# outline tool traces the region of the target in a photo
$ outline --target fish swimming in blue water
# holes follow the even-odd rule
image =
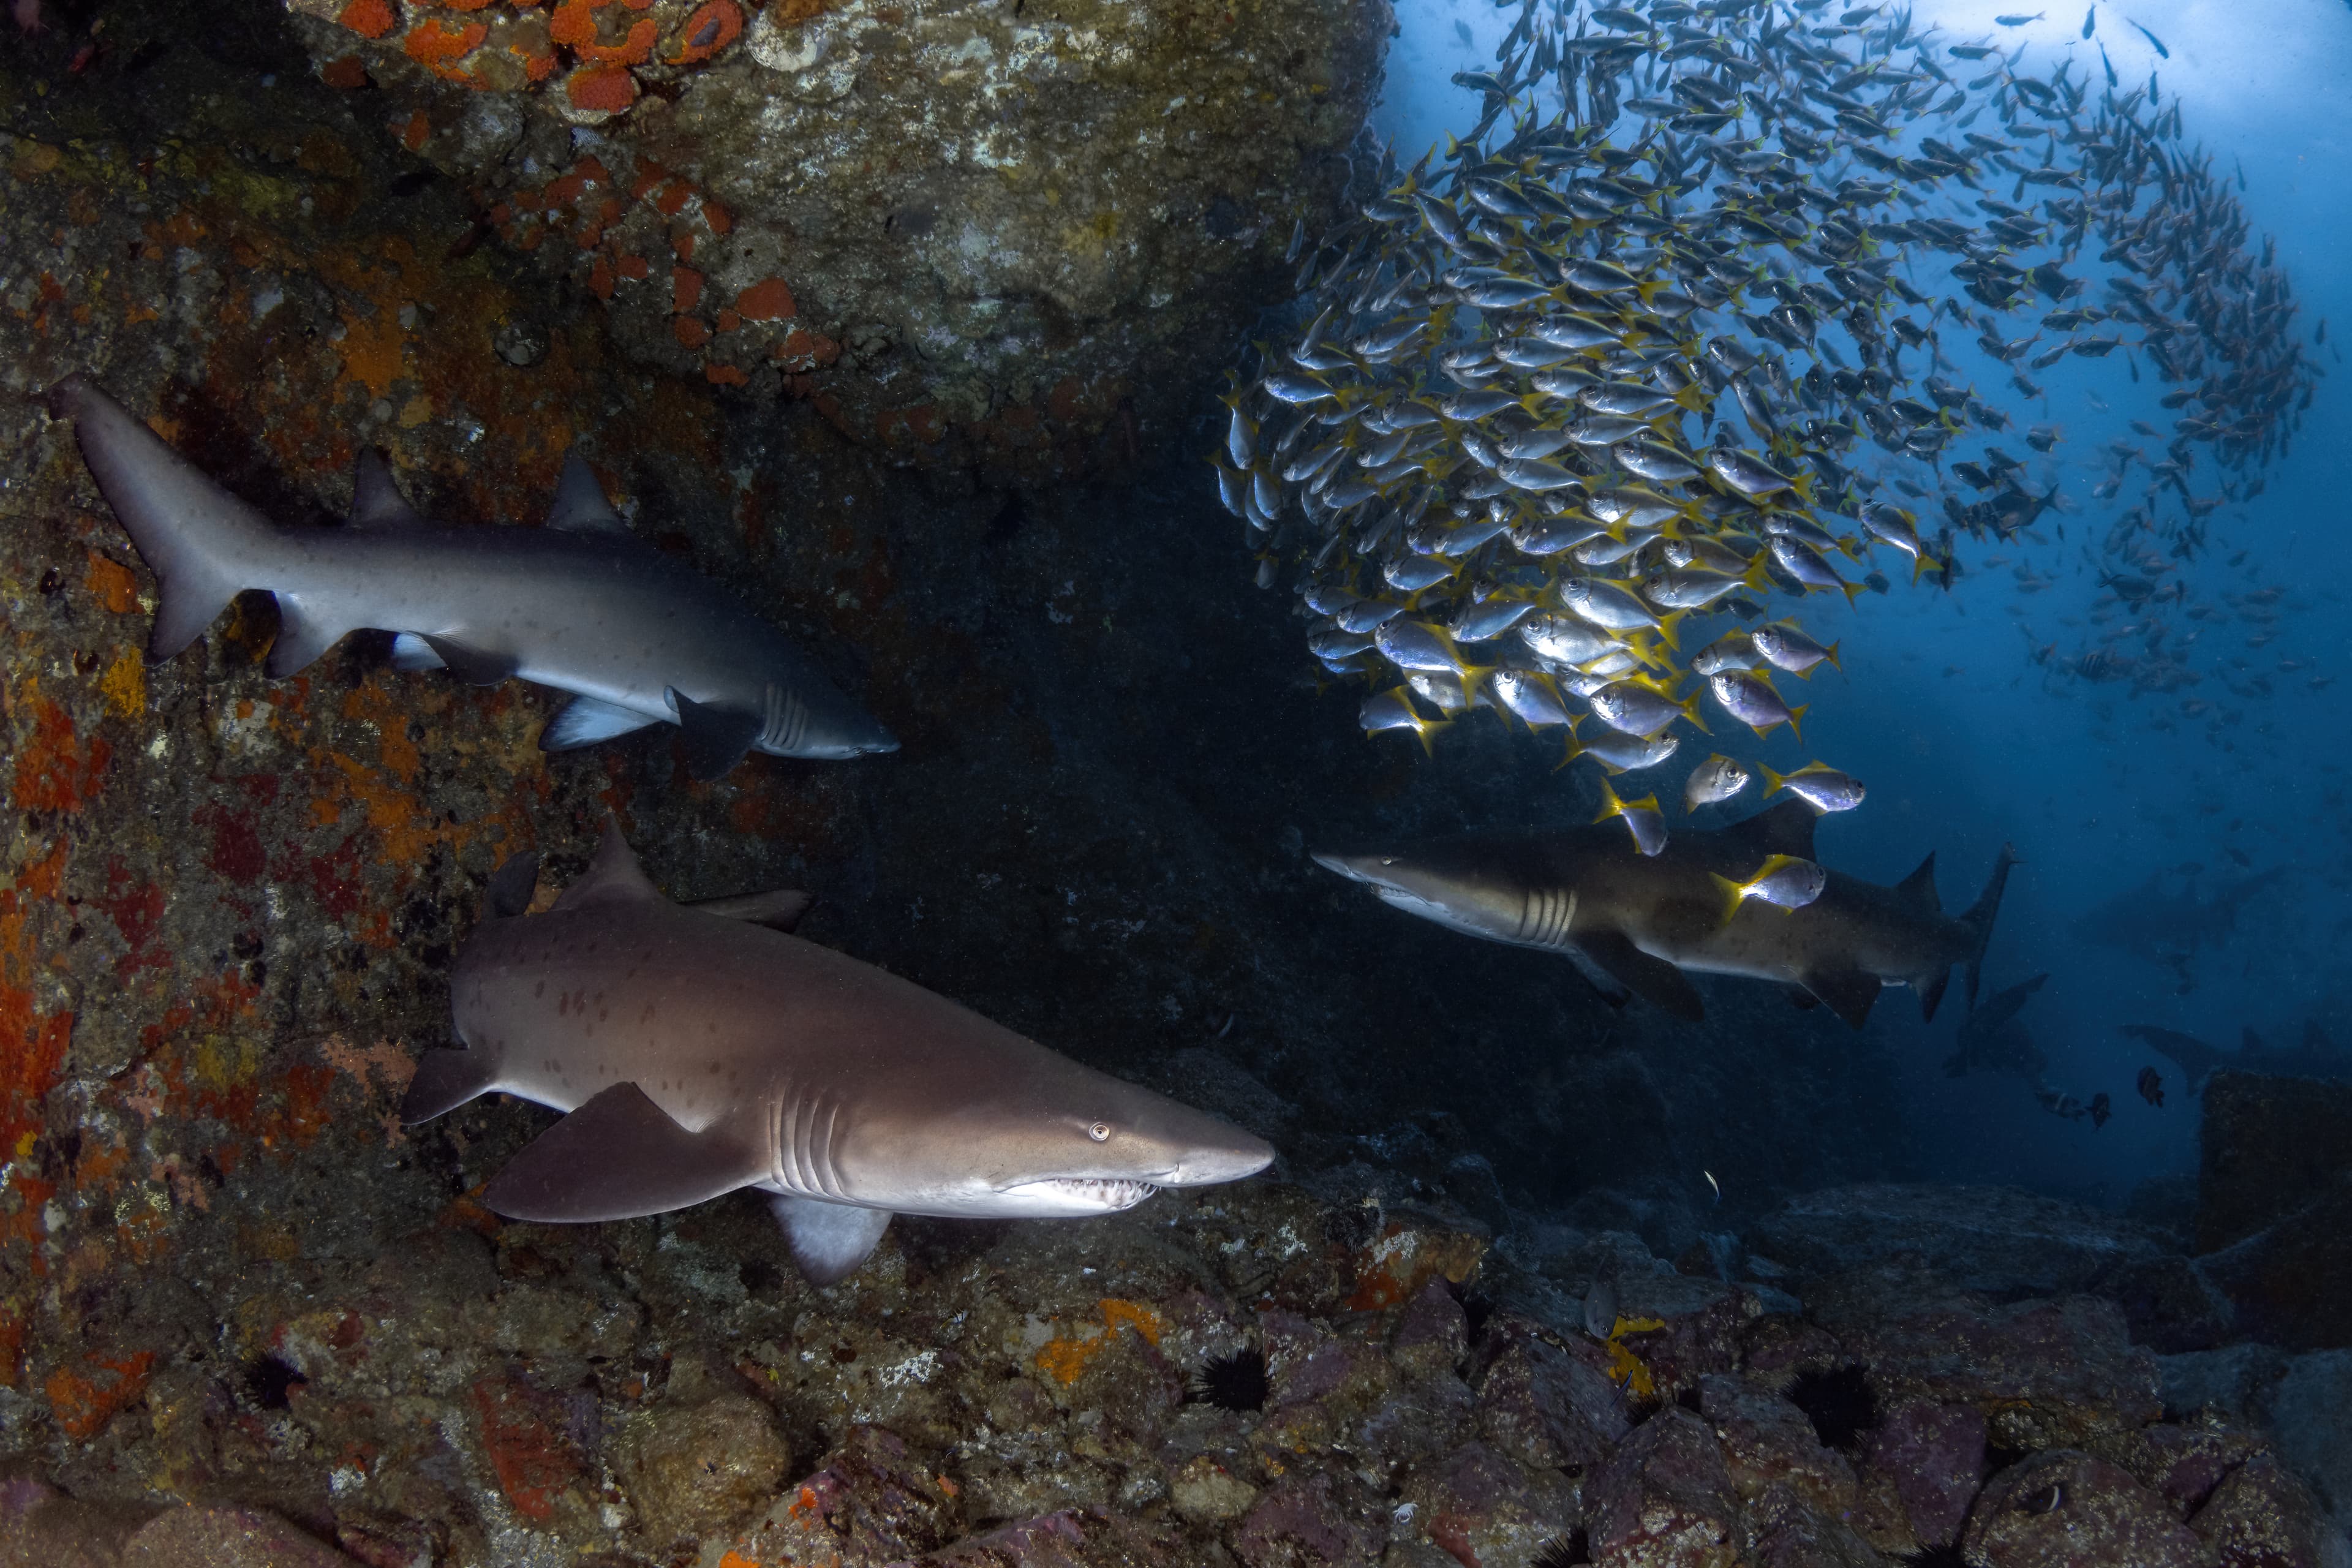
[[[275,596],[281,622],[265,668],[273,679],[298,673],[353,629],[393,631],[394,665],[404,669],[445,668],[467,683],[488,686],[513,677],[572,694],[540,739],[549,752],[580,747],[664,722],[682,728],[689,770],[698,778],[718,778],[751,752],[834,759],[897,750],[898,741],[857,704],[834,688],[793,642],[709,581],[630,533],[576,452],[567,458],[547,527],[461,528],[430,523],[408,508],[378,454],[362,455],[349,527],[310,530],[282,529],[197,469],[86,376],[73,374],[49,392],[51,413],[70,420],[93,476],[158,582],[157,608],[147,651],[151,662],[177,655],[243,590],[262,589]]]

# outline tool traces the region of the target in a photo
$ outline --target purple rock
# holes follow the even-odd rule
[[[2213,1552],[2213,1568],[2321,1568],[2324,1524],[2309,1490],[2265,1451],[2253,1456],[2222,1479],[2190,1521],[2190,1527]]]
[[[1966,1561],[1993,1568],[2204,1568],[2204,1545],[2159,1496],[2143,1487],[2121,1468],[2078,1450],[2058,1449],[2034,1455],[1995,1476],[1972,1510],[1961,1545]]]
[[[1704,1421],[1679,1407],[1668,1407],[1639,1427],[1588,1480],[1584,1500],[1592,1560],[1601,1568],[1726,1568],[1739,1559],[1747,1542],[1739,1500],[1720,1445]]]
[[[1534,1467],[1588,1469],[1601,1463],[1632,1427],[1622,1389],[1607,1375],[1605,1352],[1582,1337],[1554,1339],[1528,1320],[1500,1314],[1484,1329],[1475,1379],[1480,1432],[1489,1443],[1521,1462]]]
[[[1948,1546],[1957,1541],[1984,1476],[1989,1426],[1983,1414],[1973,1406],[1908,1398],[1894,1405],[1867,1439],[1865,1468],[1888,1479],[1919,1542],[1927,1546]]]
[[[1387,1544],[1388,1511],[1375,1499],[1354,1497],[1326,1473],[1287,1476],[1266,1492],[1235,1527],[1229,1542],[1234,1552],[1248,1568],[1367,1568],[1377,1562]]]

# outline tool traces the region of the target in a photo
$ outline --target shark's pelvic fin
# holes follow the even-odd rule
[[[679,718],[689,773],[698,781],[710,781],[725,775],[747,754],[761,731],[762,720],[758,714],[701,703],[671,688],[667,694]]]
[[[793,931],[814,902],[813,895],[799,889],[779,889],[771,891],[701,900],[684,906],[700,912],[758,924],[786,932]]]
[[[868,1208],[787,1194],[772,1194],[768,1200],[801,1270],[813,1284],[832,1285],[856,1269],[877,1247],[892,1216],[887,1209]]]
[[[541,751],[557,752],[579,748],[644,728],[657,721],[625,707],[583,696],[572,699],[543,729],[539,742]]]
[[[289,677],[310,666],[352,628],[325,622],[291,595],[280,593],[275,595],[280,623],[265,664],[266,672],[272,679]]]
[[[588,465],[574,447],[566,456],[546,526],[574,532],[629,534],[626,525],[613,508]]]
[[[535,850],[509,857],[498,867],[486,887],[485,913],[492,918],[513,918],[525,914],[534,895],[541,859]]]
[[[1643,952],[1620,931],[1596,931],[1574,936],[1571,943],[1587,958],[1632,992],[1677,1017],[1692,1022],[1704,1020],[1704,1003],[1687,977],[1674,964]]]
[[[1879,977],[1860,970],[1828,971],[1813,970],[1801,976],[1801,984],[1853,1028],[1862,1028],[1883,986]]]
[[[474,1049],[436,1048],[424,1052],[404,1097],[399,1114],[403,1124],[413,1124],[436,1118],[486,1093],[495,1079],[495,1063],[490,1052]]]
[[[377,449],[370,447],[362,450],[355,466],[353,503],[349,521],[352,527],[374,530],[420,527],[424,521],[400,493],[386,461]]]
[[[616,822],[608,818],[603,837],[584,873],[560,895],[551,912],[569,911],[587,904],[613,900],[663,900],[664,895],[651,883],[622,835]]]
[[[444,668],[443,660],[424,637],[413,632],[397,632],[394,637],[391,658],[394,668],[404,672],[426,671]]]
[[[476,686],[497,685],[516,675],[520,663],[513,655],[477,649],[449,638],[420,633],[428,647],[458,679]]]
[[[484,1205],[508,1218],[545,1223],[589,1223],[636,1217],[690,1206],[760,1181],[769,1171],[751,1143],[718,1126],[693,1133],[672,1119],[634,1083],[617,1083],[605,1089],[550,1128],[509,1162],[483,1191]]]

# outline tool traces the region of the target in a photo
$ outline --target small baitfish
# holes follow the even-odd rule
[[[690,772],[704,780],[722,775],[750,752],[834,759],[895,751],[899,743],[861,707],[835,689],[791,641],[709,580],[629,532],[577,452],[568,456],[546,527],[463,528],[432,524],[409,509],[377,453],[362,455],[349,527],[282,529],[198,470],[85,375],[74,374],[48,393],[52,415],[70,420],[93,476],[158,582],[157,610],[147,650],[152,662],[180,653],[242,590],[261,589],[275,596],[281,624],[265,667],[273,679],[298,673],[353,629],[394,632],[394,663],[404,670],[446,667],[462,681],[487,686],[515,677],[573,695],[540,738],[545,751],[571,750],[665,721],[682,727]]]

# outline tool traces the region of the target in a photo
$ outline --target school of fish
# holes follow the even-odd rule
[[[1964,540],[2002,545],[2063,505],[2055,472],[2004,452],[1995,437],[2047,455],[2063,436],[1979,395],[1975,371],[2007,372],[2021,396],[2058,360],[2117,357],[2167,384],[2176,426],[2147,464],[2148,489],[2106,534],[2103,567],[2134,592],[2139,557],[2160,545],[2185,559],[2214,507],[2258,493],[2262,467],[2284,451],[2319,370],[2295,334],[2293,289],[2208,158],[2181,145],[2180,109],[2155,79],[2125,89],[2099,45],[2104,83],[2071,58],[2037,75],[2021,47],[1952,39],[1893,5],[1748,0],[1585,5],[1527,0],[1491,70],[1456,75],[1485,104],[1472,132],[1402,170],[1385,151],[1359,213],[1320,237],[1293,231],[1299,299],[1280,342],[1260,342],[1235,376],[1217,474],[1223,504],[1249,527],[1262,587],[1293,574],[1312,655],[1333,675],[1369,682],[1360,722],[1422,739],[1477,708],[1566,740],[1612,775],[1658,768],[1679,752],[1685,724],[1719,736],[1802,725],[1795,681],[1838,659],[1838,634],[1800,612],[1924,579],[1952,589]],[[1685,809],[1722,805],[1759,773],[1825,812],[1860,805],[1863,784],[1819,761],[1784,777],[1716,752],[1687,777]],[[1631,803],[1603,795],[1648,854],[1664,841],[1654,795]]]

